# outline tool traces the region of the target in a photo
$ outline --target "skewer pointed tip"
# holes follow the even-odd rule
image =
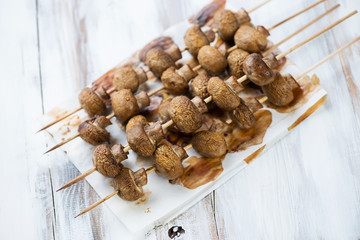
[[[68,139],[64,140],[63,142],[59,143],[48,150],[43,154],[46,154],[54,150],[67,143],[71,141],[80,136],[81,135],[77,134],[73,136]]]

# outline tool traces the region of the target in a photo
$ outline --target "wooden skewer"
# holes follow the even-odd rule
[[[265,0],[265,1],[256,6],[249,10],[248,11],[249,14],[255,11],[259,8],[263,6],[272,0]]]
[[[295,77],[296,81],[300,79],[308,73],[337,54],[356,42],[360,40],[360,36],[359,36],[346,44],[340,48],[330,54],[306,70],[302,73]],[[114,191],[114,192],[108,195],[102,199],[91,205],[75,217],[77,217],[91,210],[102,203],[114,196],[118,193],[118,191]],[[154,171],[156,167],[152,166],[146,170],[147,175],[148,174]],[[267,96],[265,96],[260,99],[259,100],[260,103],[264,103],[267,99]],[[193,146],[190,144],[186,146],[185,145],[184,149],[187,150],[191,148]],[[228,119],[227,123],[231,123],[233,121]]]
[[[277,61],[281,59],[290,53],[294,51],[309,42],[323,33],[329,30],[357,13],[358,11],[355,10],[342,18],[333,23],[311,36],[299,43],[278,55],[276,57]],[[44,153],[45,154],[69,142],[79,136],[79,134],[76,135],[60,143],[53,147],[49,150]],[[169,121],[163,124],[162,127],[164,131],[166,129],[173,124],[173,120],[169,120]],[[245,75],[243,76],[237,80],[240,84],[246,80],[247,80],[247,76]],[[212,101],[212,97],[210,96],[205,99],[204,98],[204,102],[208,103]],[[130,150],[130,148],[127,144],[125,148]]]
[[[299,11],[285,19],[274,25],[266,29],[270,32],[277,27],[292,19],[301,14],[307,11],[321,3],[325,1],[326,0],[321,0]],[[228,49],[227,52],[229,53],[238,48],[237,47],[235,44],[234,46]]]
[[[57,192],[70,186],[76,183],[86,177],[92,173],[96,171],[96,167],[94,167],[92,168],[75,178],[60,188],[55,192]]]
[[[280,41],[276,44],[269,48],[269,49],[262,53],[264,57],[265,56],[269,54],[274,50],[280,46],[282,44],[298,34],[313,24],[318,21],[322,18],[336,9],[341,5],[339,4],[336,5],[324,13],[313,20],[311,21],[307,24],[289,36]]]
[[[327,0],[321,0],[317,2],[316,2],[313,4],[294,14],[288,18],[282,21],[281,21],[278,23],[269,28],[268,27],[268,31],[270,31],[275,28],[291,19],[309,10],[323,2]]]

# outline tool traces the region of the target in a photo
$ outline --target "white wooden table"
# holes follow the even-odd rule
[[[0,76],[2,89],[0,97],[2,111],[1,118],[0,196],[0,239],[124,239],[114,223],[115,217],[104,204],[78,220],[72,217],[99,198],[85,180],[67,190],[57,193],[54,190],[80,173],[68,160],[65,153],[60,150],[46,156],[41,155],[46,148],[43,134],[33,135],[39,126],[37,118],[76,93],[134,51],[161,33],[165,28],[186,18],[197,11],[209,1],[131,0],[66,1],[54,0],[0,0]],[[322,86],[329,92],[328,101],[317,112],[238,175],[190,209],[170,222],[148,233],[144,239],[169,239],[167,230],[173,226],[181,226],[186,232],[177,239],[360,239],[360,231],[360,42],[313,71],[320,77]],[[305,69],[345,43],[360,34],[360,17],[356,16],[289,55],[301,69]],[[360,9],[360,0],[330,0],[273,31],[272,39],[275,43],[337,3],[342,3],[342,7],[282,46],[284,50],[354,9]],[[316,1],[310,0],[273,0],[269,4],[251,15],[255,23],[271,26],[290,14]],[[229,0],[230,4],[236,7],[250,8],[260,2]]]

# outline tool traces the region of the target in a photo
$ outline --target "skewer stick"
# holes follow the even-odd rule
[[[347,19],[354,15],[359,11],[355,10],[342,18],[333,23],[311,36],[299,43],[278,55],[276,57],[277,61],[281,59],[290,53],[294,51],[309,42],[323,33],[329,30]],[[71,138],[66,140],[63,142],[58,144],[54,147],[47,151],[45,154],[61,146],[79,136],[80,135],[76,135]],[[173,120],[169,120],[169,121],[163,124],[162,127],[163,130],[167,129],[167,128],[173,124]],[[243,76],[236,81],[241,84],[243,82],[248,78],[245,74],[244,76]],[[203,100],[207,103],[208,103],[212,101],[212,97],[210,96]]]
[[[57,123],[58,122],[62,121],[62,120],[67,118],[68,117],[81,110],[82,108],[81,106],[67,113],[63,116],[50,123],[43,127],[39,130],[35,133],[37,133],[44,130]]]
[[[298,34],[313,24],[318,21],[325,16],[333,11],[341,5],[339,4],[338,4],[336,5],[324,13],[313,20],[311,21],[307,24],[289,36],[278,42],[278,43],[274,45],[263,53],[262,52],[263,56],[265,56],[269,54],[274,50],[279,47],[279,46],[285,42]]]
[[[54,150],[67,143],[75,139],[80,136],[78,132],[77,134],[69,138],[58,144],[57,144],[48,150],[44,153],[42,154],[46,154]]]
[[[354,43],[360,40],[360,36],[349,42],[326,57],[308,69],[306,70],[295,78],[296,80],[300,79],[309,72],[328,60]],[[112,192],[114,193],[109,194],[109,195],[93,204],[76,216],[77,217],[89,211],[97,206],[102,203],[114,196],[119,192],[117,191]],[[156,167],[152,166],[146,170],[147,175],[148,174],[154,171]],[[261,103],[263,103],[267,100],[267,96],[264,96],[258,100]],[[187,150],[191,148],[193,146],[190,144],[186,146],[185,145],[184,149]],[[231,123],[233,121],[228,119],[227,123]]]
[[[321,0],[305,8],[283,20],[267,29],[269,32],[279,26],[290,20],[303,13],[307,11],[321,3],[325,1],[326,0]],[[234,46],[228,49],[227,52],[229,53],[238,48],[237,47],[235,44]]]
[[[272,0],[265,0],[265,1],[254,7],[249,10],[248,11],[249,14],[255,11],[259,8],[271,1]]]
[[[96,171],[96,167],[94,167],[92,168],[75,178],[60,188],[55,192],[57,192],[74,184],[86,177],[92,173]]]
[[[298,48],[302,46],[308,42],[334,27],[350,17],[354,15],[359,12],[356,10],[338,20],[332,24],[313,35],[303,41],[298,44],[297,44],[286,51],[280,54],[276,57],[278,60],[284,57]]]
[[[283,20],[269,28],[268,27],[268,31],[270,31],[286,22],[307,11],[311,9],[316,6],[325,1],[326,0],[321,0],[317,2],[316,2],[313,4],[296,13],[289,17]]]

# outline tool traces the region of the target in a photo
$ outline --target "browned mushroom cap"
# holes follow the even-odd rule
[[[279,61],[276,59],[276,55],[274,53],[270,53],[270,54],[262,58],[262,59],[270,69],[275,69],[279,67],[280,65]]]
[[[230,115],[231,115],[231,117],[238,126],[242,129],[247,129],[251,127],[255,124],[256,120],[253,114],[253,113],[245,103],[243,100],[242,100],[239,106],[232,111]]]
[[[161,76],[161,80],[165,88],[166,89],[170,92],[178,95],[186,92],[188,88],[188,84],[187,80],[186,80],[176,72],[176,68],[174,67],[169,67],[163,72]]]
[[[267,39],[265,35],[261,32],[246,24],[244,24],[240,26],[240,27],[236,32],[234,38],[235,43],[237,47],[251,53],[258,53],[266,49],[267,43]]]
[[[283,76],[285,80],[288,84],[292,90],[292,91],[295,96],[301,92],[301,88],[299,84],[293,77],[291,74],[284,74]]]
[[[111,99],[112,105],[115,115],[118,119],[119,121],[123,123],[127,121],[130,117],[135,115],[140,112],[138,111],[140,110],[135,97],[129,89],[123,89],[121,90],[116,92],[112,95]]]
[[[120,164],[117,163],[113,154],[110,147],[106,144],[102,144],[97,147],[94,151],[93,156],[93,163],[96,168],[98,172],[107,177],[111,177],[112,178],[118,175],[119,174],[122,167],[122,166],[121,162]]]
[[[223,156],[226,152],[227,150],[227,146],[223,134],[215,132],[205,131],[201,131],[196,134],[192,139],[192,145],[195,150],[202,156],[210,158]]]
[[[160,48],[152,48],[147,53],[145,62],[146,64],[150,69],[156,77],[160,77],[163,72],[168,68],[171,66],[175,66],[175,63],[171,56],[169,55]]]
[[[289,104],[294,99],[294,95],[292,89],[285,79],[283,78],[279,72],[275,71],[275,76],[274,81],[267,85],[261,87],[264,93],[268,98],[268,101],[277,106],[285,106]]]
[[[178,96],[174,98],[173,98],[171,102],[170,103],[169,110],[169,114],[176,126],[181,132],[186,133],[191,133],[195,131],[202,126],[202,119],[201,114],[194,104],[192,103],[190,99],[185,96]]]
[[[128,158],[128,152],[126,152],[124,151],[124,147],[120,144],[115,144],[111,147],[111,151],[114,157],[117,164],[121,164],[120,163]]]
[[[249,79],[254,83],[259,86],[263,86],[272,82],[274,79],[275,74],[274,73],[262,59],[261,55],[259,54],[253,53],[246,57],[246,58],[243,64],[243,69]]]
[[[144,127],[145,126],[137,125],[132,128],[128,131],[126,131],[126,134],[128,143],[132,150],[141,156],[148,157],[152,156],[152,155],[156,149],[156,142],[151,139],[146,133]]]
[[[239,26],[238,20],[237,19],[235,15],[232,11],[223,9],[225,10],[223,10],[219,11],[214,17],[214,27],[218,29],[218,32],[220,36],[224,41],[231,41],[235,33]]]
[[[190,90],[193,96],[198,96],[203,99],[209,96],[209,94],[207,91],[207,86],[209,79],[205,74],[198,74],[190,83]]]
[[[117,70],[116,71],[114,75],[113,82],[114,87],[118,90],[125,89],[129,89],[133,92],[134,92],[138,89],[139,83],[138,76],[136,72],[130,67],[122,67]]]
[[[106,113],[106,107],[104,101],[91,89],[87,87],[83,89],[82,89],[78,97],[80,104],[87,114],[91,117],[95,116],[96,115],[105,115]]]
[[[88,120],[85,121],[79,125],[78,130],[79,134],[82,139],[90,144],[95,146],[105,142],[109,142],[110,137],[110,133],[104,128],[112,123],[105,117],[103,116],[98,116],[98,117]]]
[[[249,53],[241,49],[237,49],[233,51],[232,51],[227,58],[228,63],[230,71],[230,74],[238,78],[242,77],[244,75],[243,68],[243,63],[248,55],[249,55]]]
[[[240,103],[240,98],[227,86],[223,80],[218,77],[211,77],[208,83],[207,89],[210,95],[212,96],[213,100],[218,107],[224,111],[230,111],[236,108]]]
[[[205,46],[210,44],[208,39],[204,32],[201,29],[199,25],[194,25],[187,30],[184,37],[184,42],[190,53],[191,54],[192,54],[194,58],[197,58],[198,53],[201,47]]]
[[[184,169],[182,164],[182,160],[188,156],[185,151],[181,146],[173,145],[165,140],[164,143],[158,146],[154,154],[154,158],[156,171],[166,178],[170,180],[175,179],[183,175]]]
[[[120,170],[120,172],[110,183],[110,185],[114,187],[115,190],[119,191],[118,194],[121,198],[127,201],[133,201],[137,200],[143,196],[144,196],[144,192],[141,185],[137,183],[133,173],[131,169],[124,167]]]
[[[133,117],[128,121],[128,122],[126,126],[126,131],[130,131],[133,128],[139,125],[144,126],[148,124],[148,122],[146,118],[142,115],[137,115]]]
[[[200,50],[198,54],[198,60],[201,66],[209,73],[215,75],[220,74],[225,71],[225,70],[227,66],[227,62],[225,56],[222,54],[214,47],[207,45],[208,46],[203,46]]]
[[[238,22],[239,26],[242,24],[246,23],[251,21],[251,20],[247,11],[242,8],[235,13],[234,14]]]

